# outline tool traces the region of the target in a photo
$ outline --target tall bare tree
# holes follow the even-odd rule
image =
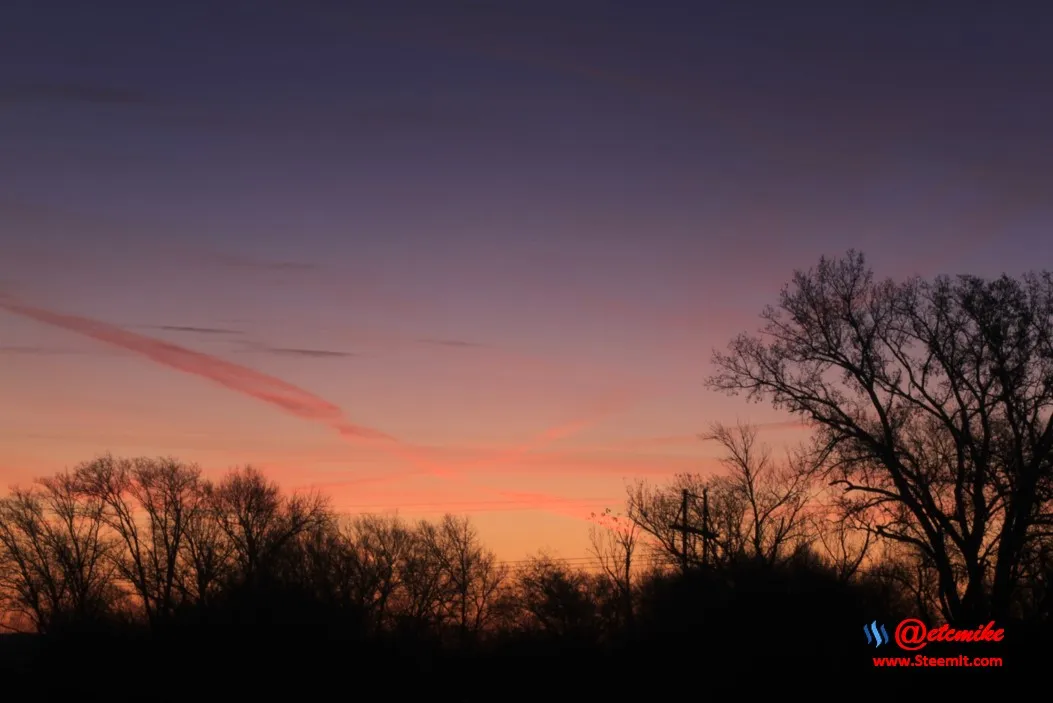
[[[667,484],[658,486],[643,480],[637,481],[627,489],[627,516],[631,522],[639,527],[644,538],[642,543],[647,549],[647,556],[655,568],[662,568],[679,562],[683,553],[682,534],[674,525],[681,521],[682,491],[686,490],[690,495],[702,495],[707,479],[697,474],[678,474]],[[688,501],[688,522],[695,525],[702,525],[702,512],[696,501]],[[688,542],[688,559],[693,563],[700,562],[701,554],[694,540]]]
[[[179,588],[184,601],[198,605],[207,605],[211,603],[225,582],[229,580],[234,560],[234,545],[224,529],[215,486],[211,481],[200,480],[197,491],[189,496],[193,504],[188,508],[183,543],[180,553]]]
[[[462,642],[479,633],[488,622],[497,592],[505,578],[506,570],[497,563],[496,555],[482,545],[477,531],[467,518],[446,514],[438,526],[431,544],[434,556],[441,568],[449,591],[450,600],[448,607],[458,628]]]
[[[598,633],[599,624],[596,599],[592,597],[591,581],[588,574],[579,569],[575,569],[545,554],[539,554],[519,569],[516,580],[520,605],[526,617],[525,625],[554,636],[580,640],[595,637]]]
[[[812,546],[823,559],[833,568],[839,579],[843,582],[849,581],[859,572],[871,550],[875,534],[867,525],[862,527],[851,524],[851,516],[841,516],[821,510],[810,518]]]
[[[760,334],[735,337],[726,353],[714,353],[717,372],[708,380],[711,388],[769,401],[809,421],[816,430],[816,451],[823,459],[818,475],[844,489],[844,508],[869,519],[881,537],[913,546],[928,558],[937,571],[942,612],[955,623],[1008,617],[1028,547],[1049,529],[1051,515],[1048,498],[1053,473],[1053,277],[1047,273],[987,280],[970,277],[876,281],[861,254],[851,252],[840,260],[822,259],[816,268],[796,273],[777,304],[765,309]]]
[[[617,594],[622,620],[628,625],[632,626],[634,611],[633,595],[635,571],[635,558],[642,531],[639,524],[623,516],[616,515],[608,508],[602,514],[593,516],[597,524],[590,526],[589,534],[591,554],[597,559],[604,576],[614,588]]]
[[[345,524],[342,532],[351,549],[351,585],[355,602],[370,614],[375,629],[389,625],[392,609],[398,598],[398,592],[403,586],[403,568],[413,549],[414,536],[410,528],[397,516],[362,515]]]
[[[687,563],[717,565],[741,558],[753,559],[772,564],[784,558],[805,538],[810,489],[809,455],[802,451],[789,452],[785,462],[778,463],[773,460],[769,449],[759,442],[757,428],[745,422],[730,428],[716,423],[699,439],[717,441],[725,451],[721,459],[723,471],[715,475],[681,474],[665,485],[656,487],[640,482],[629,489],[628,516],[649,538],[653,552],[668,563],[683,559],[684,537],[678,526],[683,522],[683,491],[689,494],[687,521],[690,526],[708,529],[711,535],[707,543],[698,535],[687,535]],[[708,504],[698,499],[703,496],[708,497]]]
[[[102,515],[104,507],[100,500],[82,500],[74,476],[67,472],[37,481],[33,489],[14,488],[8,496],[0,500],[0,593],[8,608],[26,616],[37,631],[45,633],[67,626],[91,622],[110,614],[118,607],[121,593],[117,584],[111,558],[116,546],[107,536]]]
[[[425,520],[417,523],[401,566],[401,601],[399,610],[404,622],[418,630],[437,627],[444,623],[448,616],[448,606],[453,596],[447,576],[441,560],[437,556],[437,546],[441,539],[438,526]]]
[[[768,447],[758,442],[758,428],[745,422],[731,428],[716,422],[701,439],[718,442],[726,454],[720,459],[726,473],[714,478],[709,485],[718,516],[733,516],[732,520],[723,521],[726,531],[740,537],[740,543],[729,548],[744,551],[748,556],[770,564],[776,562],[803,538],[807,525],[805,509],[809,499],[809,472],[802,469],[802,462],[792,454],[783,465],[776,465]]]
[[[315,495],[284,496],[277,484],[269,481],[255,468],[246,466],[232,471],[211,491],[216,519],[232,546],[236,563],[245,582],[250,583],[264,575],[283,547],[296,537],[313,526],[329,518],[327,503],[322,497]]]
[[[170,618],[179,602],[181,576],[179,572],[186,531],[200,505],[199,469],[170,458],[148,458],[122,459],[107,455],[80,465],[75,472],[78,490],[89,500],[103,504],[102,518],[124,547],[115,553],[116,563],[124,579],[133,585],[149,622]]]

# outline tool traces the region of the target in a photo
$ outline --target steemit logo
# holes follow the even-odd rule
[[[879,626],[876,620],[868,625],[863,626],[868,645],[872,643],[878,647],[891,641],[883,624]]]

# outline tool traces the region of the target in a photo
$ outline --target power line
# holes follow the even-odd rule
[[[546,561],[555,562],[572,562],[576,563],[591,562],[599,563],[606,560],[593,556],[577,556],[573,557],[531,557],[519,559],[503,560],[499,560],[497,564],[508,565],[529,564],[537,562],[541,563]]]

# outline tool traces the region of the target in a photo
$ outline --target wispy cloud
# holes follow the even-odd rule
[[[312,109],[317,106],[301,102],[287,104],[283,111],[261,110],[251,103],[222,106],[188,106],[165,117],[175,127],[219,133],[270,135],[275,136],[290,132],[303,133],[305,126],[316,136],[369,132],[376,135],[387,135],[410,131],[418,133],[422,131],[463,134],[487,128],[488,124],[472,111],[448,106],[439,106],[420,96],[380,99],[365,105],[361,98],[352,104],[328,101],[324,110]]]
[[[301,388],[255,370],[161,340],[131,332],[98,320],[53,311],[24,304],[8,296],[0,299],[0,308],[13,314],[70,331],[106,344],[139,354],[161,365],[214,382],[231,390],[266,403],[294,416],[328,426],[347,440],[384,440],[379,446],[391,455],[406,461],[427,474],[469,486],[464,477],[425,457],[422,451],[380,431],[350,422],[339,407]],[[563,500],[552,495],[553,502]]]
[[[211,335],[238,335],[243,333],[239,330],[224,328],[208,327],[173,325],[157,325],[155,326],[144,326],[151,329],[156,329],[166,331],[191,333]]]
[[[144,93],[134,90],[97,84],[73,82],[24,82],[16,84],[0,85],[0,104],[13,105],[11,104],[50,102],[69,102],[99,105],[139,106],[150,104],[151,100]]]
[[[376,447],[428,474],[472,489],[500,495],[501,491],[466,481],[465,471],[473,466],[459,466],[455,469],[427,458],[421,449],[401,442],[392,436],[378,430],[352,423],[338,406],[297,386],[255,370],[161,340],[132,332],[98,320],[31,306],[7,296],[0,298],[0,308],[13,314],[66,330],[143,356],[161,365],[214,382],[233,391],[266,403],[294,416],[328,426],[343,438],[351,440],[382,440]],[[626,397],[607,398],[594,413],[577,421],[551,428],[541,433],[534,441],[480,463],[491,466],[511,461],[523,453],[568,436],[600,421],[625,405]],[[523,509],[536,509],[579,518],[585,517],[580,511],[568,509],[565,497],[537,495],[536,501]]]
[[[252,397],[298,417],[328,425],[343,436],[355,438],[394,440],[391,436],[374,429],[357,425],[347,420],[339,407],[294,385],[246,367],[235,364],[161,340],[134,333],[100,321],[30,306],[8,299],[0,299],[0,308],[17,315],[71,331],[107,344],[134,352],[165,366],[206,379],[239,393]]]
[[[655,477],[668,476],[679,473],[707,473],[720,467],[715,458],[706,456],[672,455],[657,453],[615,453],[592,450],[540,450],[523,456],[499,471],[504,475],[520,474],[536,478],[544,476],[565,478],[570,477],[616,477],[631,479],[647,476]]]
[[[290,261],[272,261],[239,255],[220,253],[209,253],[206,258],[220,266],[233,269],[299,273],[307,273],[320,271],[321,267],[313,263]]]
[[[352,352],[339,351],[335,350],[316,349],[283,348],[275,347],[264,347],[260,350],[279,355],[308,357],[311,358],[347,358],[360,356]]]
[[[63,348],[42,346],[27,345],[23,346],[15,345],[0,345],[0,355],[24,355],[35,356],[58,355],[72,355],[83,354],[84,352],[76,350]]]
[[[601,447],[606,450],[628,451],[674,447],[694,446],[700,444],[700,440],[698,434],[688,435],[671,435],[629,438],[608,443]]]
[[[282,356],[323,359],[350,358],[362,356],[354,352],[340,350],[313,348],[291,347],[273,346],[258,342],[246,342],[241,345],[240,351],[250,353],[268,354]]]
[[[500,491],[491,496],[452,495],[436,496],[433,491],[420,489],[381,493],[369,493],[368,485],[358,482],[323,482],[306,483],[293,487],[292,491],[325,491],[348,497],[339,503],[342,509],[354,513],[391,513],[430,514],[480,512],[541,511],[577,519],[584,519],[591,513],[605,506],[616,505],[623,501],[622,497],[568,498],[556,497],[542,493]]]
[[[702,433],[682,434],[627,438],[603,443],[588,449],[603,452],[634,452],[682,447],[701,447],[703,443]],[[761,431],[805,431],[810,429],[809,424],[796,420],[755,423],[752,426]]]
[[[623,390],[611,393],[599,399],[587,413],[582,416],[561,424],[550,427],[543,431],[527,442],[488,460],[489,463],[500,464],[511,462],[525,454],[542,448],[585,431],[626,410],[640,400],[640,392],[632,393]]]
[[[445,339],[425,338],[417,340],[421,343],[429,345],[438,346],[460,348],[481,348],[487,346],[481,343],[471,341],[456,339]]]
[[[578,520],[587,520],[590,513],[597,511],[602,506],[608,506],[622,501],[618,499],[578,499],[556,498],[544,493],[506,491],[501,493],[508,502],[502,506],[489,506],[489,510],[500,507],[506,510],[540,510]]]
[[[587,413],[570,421],[550,427],[538,433],[530,439],[517,446],[491,450],[471,461],[459,461],[455,464],[457,472],[469,472],[480,469],[491,470],[520,461],[528,454],[540,451],[559,441],[583,432],[624,411],[640,400],[643,394],[619,390],[600,398]],[[389,477],[393,480],[397,480],[417,472]]]

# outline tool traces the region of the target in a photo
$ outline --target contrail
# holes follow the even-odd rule
[[[348,440],[382,440],[382,449],[428,474],[452,481],[465,480],[446,468],[421,457],[420,452],[384,432],[356,424],[347,419],[339,407],[301,388],[266,374],[158,339],[128,331],[98,320],[53,311],[24,304],[6,296],[0,299],[0,308],[13,314],[64,329],[141,355],[161,365],[208,380],[234,391],[269,404],[297,417],[326,425]],[[592,423],[581,421],[572,425],[548,430],[534,443],[510,452],[514,456],[545,443],[568,435]],[[566,500],[553,496],[537,496],[537,507],[543,510],[542,503],[559,504]],[[548,511],[566,515],[565,511],[548,509]],[[488,489],[499,494],[505,493]]]
[[[567,438],[591,428],[623,410],[635,401],[636,397],[627,392],[621,392],[612,395],[602,401],[594,412],[571,421],[544,430],[519,446],[494,451],[493,455],[483,459],[478,459],[465,463],[459,463],[456,468],[459,472],[479,468],[492,468],[511,463],[531,452],[542,449],[560,440]],[[423,462],[418,460],[416,464],[418,470],[389,475],[385,480],[398,480],[426,473],[439,475],[433,463],[422,467]],[[452,475],[448,469],[443,469],[446,479],[465,481],[465,477]],[[562,499],[552,496],[548,497],[561,502]]]
[[[46,310],[7,300],[0,300],[0,308],[17,315],[71,331],[107,344],[137,353],[159,364],[212,381],[229,389],[267,403],[295,416],[327,425],[343,436],[360,439],[396,441],[394,437],[380,431],[349,422],[339,407],[296,386],[260,372],[167,342],[128,331],[97,320]]]
[[[297,417],[325,425],[337,432],[342,438],[354,441],[381,441],[383,450],[427,473],[449,479],[449,473],[446,469],[424,459],[418,452],[387,433],[351,422],[339,407],[301,388],[258,371],[151,337],[131,332],[98,320],[53,311],[24,304],[8,296],[0,299],[0,308],[14,314],[67,330],[141,355],[159,364],[211,381],[234,391],[269,404]]]
[[[455,472],[461,472],[482,468],[494,468],[512,463],[529,453],[542,449],[558,441],[575,435],[599,424],[631,404],[632,400],[627,394],[619,394],[592,413],[563,424],[551,427],[539,433],[529,440],[517,446],[501,450],[494,450],[491,456],[456,465]],[[454,473],[451,469],[420,458],[416,454],[409,462],[417,469],[386,476],[381,482],[400,480],[424,474],[437,475],[447,480],[470,484],[463,473]],[[561,503],[564,499],[553,496],[545,496],[551,500]],[[538,497],[544,494],[530,494]],[[501,490],[491,489],[503,494]]]
[[[484,465],[491,466],[510,463],[530,452],[541,449],[553,443],[580,433],[597,425],[631,405],[635,398],[625,392],[615,394],[605,399],[594,412],[566,423],[546,429],[524,444],[502,452],[489,459],[477,461],[462,468],[473,468]]]

